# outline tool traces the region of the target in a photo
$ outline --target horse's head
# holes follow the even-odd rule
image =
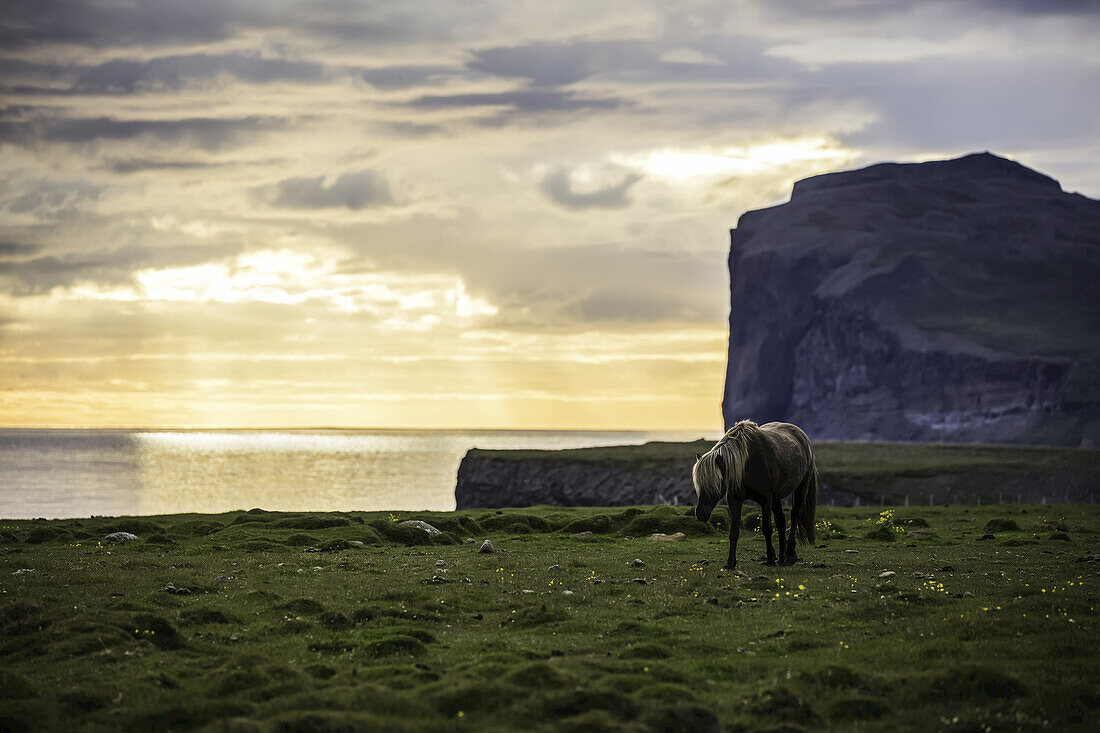
[[[715,507],[725,493],[728,466],[724,457],[720,452],[713,450],[704,455],[697,454],[697,459],[692,472],[693,483],[698,500],[695,510],[695,517],[701,521],[708,521]]]

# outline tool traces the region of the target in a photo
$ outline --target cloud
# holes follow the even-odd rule
[[[207,150],[218,150],[237,144],[263,132],[285,128],[290,122],[284,119],[254,115],[240,118],[126,119],[107,117],[45,117],[0,123],[0,142],[9,142],[26,145],[41,141],[81,144],[105,140],[117,141],[150,138],[164,142],[189,145]]]
[[[107,169],[118,174],[126,174],[150,171],[194,170],[228,166],[230,163],[187,160],[162,160],[143,158],[128,158],[126,159],[111,159],[104,164]]]
[[[396,65],[367,69],[361,72],[361,77],[373,86],[382,89],[401,89],[421,86],[431,83],[436,83],[457,76],[465,76],[464,72],[460,68],[438,65]]]
[[[388,205],[394,203],[387,181],[379,172],[368,170],[344,173],[325,186],[325,176],[288,178],[270,186],[263,186],[252,190],[257,199],[277,207],[306,209],[329,208],[344,208],[355,210]]]
[[[226,257],[232,249],[224,245],[214,247],[130,245],[113,249],[100,249],[87,252],[72,252],[59,255],[46,255],[24,261],[0,261],[0,285],[6,280],[8,286],[0,290],[16,296],[44,295],[57,287],[67,287],[82,283],[92,283],[100,285],[115,285],[130,282],[133,272],[146,268],[176,266],[205,262]]]
[[[7,258],[15,256],[33,254],[41,250],[41,246],[29,244],[6,241],[0,241],[0,257]]]
[[[222,75],[229,75],[247,83],[260,84],[279,81],[314,82],[323,78],[325,70],[321,64],[301,61],[290,61],[243,54],[211,55],[199,54],[165,56],[143,61],[118,59],[84,69],[79,74],[72,87],[74,91],[96,93],[131,93],[139,91],[179,90],[188,80],[210,80]]]
[[[83,206],[94,203],[106,187],[77,179],[55,179],[41,178],[33,180],[20,180],[10,179],[0,183],[0,208],[13,214],[34,214],[57,217],[66,215]]]
[[[552,113],[616,110],[626,105],[624,100],[613,97],[592,97],[569,91],[532,89],[492,93],[465,93],[446,95],[423,95],[412,100],[408,105],[423,110],[437,110],[494,107],[504,108],[505,112],[484,121],[489,125],[499,125],[507,123],[511,118]]]
[[[630,188],[641,179],[642,175],[627,173],[619,183],[590,191],[580,192],[574,190],[569,172],[563,169],[557,169],[544,176],[539,185],[540,190],[553,201],[568,209],[575,210],[594,208],[623,208],[630,205],[631,201],[627,195]]]
[[[469,68],[485,73],[504,77],[523,78],[538,86],[560,86],[572,84],[601,73],[634,69],[651,66],[663,50],[659,45],[649,41],[619,40],[615,41],[594,41],[539,43],[515,46],[490,48],[475,52],[474,59],[468,64]]]

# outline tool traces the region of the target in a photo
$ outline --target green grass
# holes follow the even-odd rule
[[[724,532],[689,518],[684,507],[588,508],[294,515],[260,512],[111,519],[0,521],[0,729],[71,730],[582,730],[973,730],[1090,729],[1100,706],[1094,682],[1100,669],[1095,607],[1100,599],[1100,510],[1093,506],[1003,506],[820,510],[819,547],[801,549],[801,565],[765,568],[760,533],[742,530],[738,575],[720,570],[727,548]],[[434,541],[393,521],[421,518],[445,531]],[[141,538],[125,546],[101,543],[102,536],[126,528]],[[689,534],[679,543],[644,539],[653,531]],[[497,553],[478,554],[482,539],[492,539]],[[725,525],[729,518],[721,508],[712,521]]]

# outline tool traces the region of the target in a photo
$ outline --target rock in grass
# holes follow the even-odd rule
[[[432,525],[421,520],[406,520],[399,523],[399,526],[410,527],[422,530],[429,535],[437,535],[441,534],[441,531]]]
[[[880,573],[878,577],[884,579],[893,577],[897,574],[893,571],[885,571]]]
[[[482,544],[479,550],[479,554],[491,554],[495,552],[494,547],[490,540],[485,540]]]
[[[639,558],[635,558],[632,563],[633,567],[639,568],[645,566],[645,562]]]
[[[108,534],[103,539],[109,542],[122,544],[137,540],[137,536],[128,532],[120,531]]]
[[[548,568],[548,572],[562,572],[562,567],[558,564],[554,564]]]
[[[676,532],[672,534],[655,533],[646,538],[647,540],[664,541],[681,541],[685,539],[685,534],[682,532]]]

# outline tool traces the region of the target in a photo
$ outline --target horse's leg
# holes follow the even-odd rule
[[[725,569],[732,571],[736,565],[736,548],[740,530],[742,503],[741,501],[737,501],[727,500],[730,517],[729,554]]]
[[[801,508],[804,498],[804,486],[799,486],[794,492],[792,496],[792,501],[791,520],[787,544],[786,564],[792,565],[799,561],[796,548],[797,540],[797,535],[796,518],[801,510]]]
[[[776,565],[776,556],[773,548],[771,536],[772,532],[771,511],[771,506],[769,501],[765,499],[761,503],[762,531],[764,535],[766,547],[766,565],[771,566]]]
[[[772,508],[775,519],[779,549],[779,563],[782,565],[788,564],[788,560],[789,544],[786,537],[786,524],[784,512],[780,498],[774,498],[772,504]]]

